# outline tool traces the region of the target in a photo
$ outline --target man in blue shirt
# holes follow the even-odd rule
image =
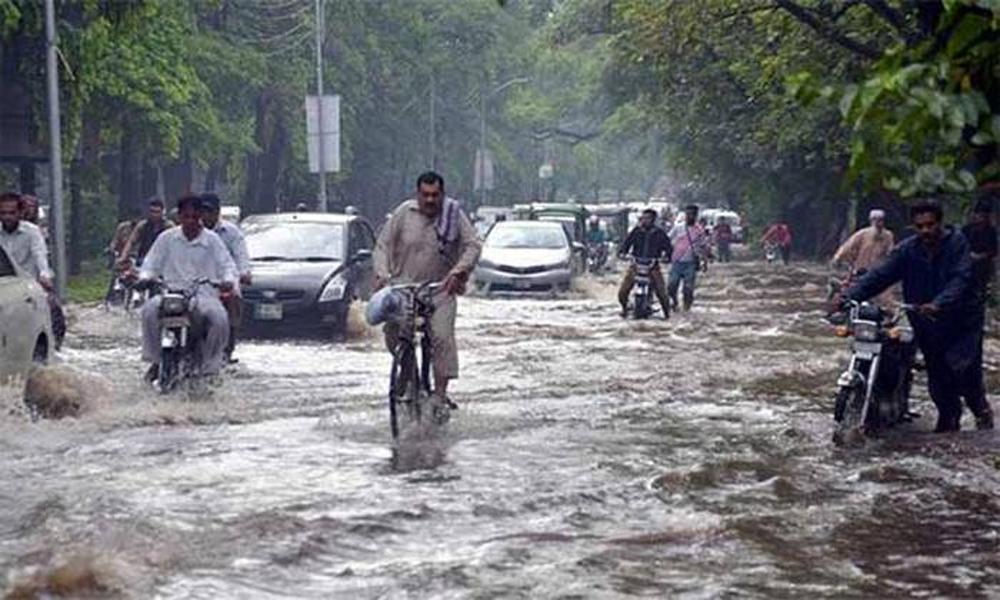
[[[911,220],[917,234],[899,244],[884,262],[867,273],[845,295],[858,302],[874,297],[897,282],[902,281],[904,301],[919,307],[911,316],[911,323],[927,366],[929,392],[939,412],[936,432],[958,431],[960,424],[963,398],[974,415],[979,429],[993,429],[993,415],[985,394],[982,364],[982,338],[983,318],[973,281],[969,244],[961,233],[943,225],[943,212],[939,204],[923,200],[910,208]]]

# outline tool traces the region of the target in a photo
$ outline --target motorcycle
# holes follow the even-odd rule
[[[165,289],[160,291],[161,299],[158,313],[160,345],[159,369],[154,386],[163,394],[170,393],[186,380],[196,375],[201,362],[200,349],[201,337],[198,332],[192,330],[192,305],[199,288],[204,285],[218,286],[207,280],[199,280],[187,289]],[[147,286],[138,286],[147,289]]]
[[[778,259],[779,255],[779,249],[777,244],[771,243],[767,243],[764,245],[765,257],[766,261],[769,265],[774,263]]]
[[[836,324],[835,333],[838,337],[851,338],[852,354],[847,369],[838,377],[834,411],[835,427],[833,442],[840,446],[868,436],[873,436],[897,424],[910,420],[913,416],[909,411],[909,397],[912,386],[916,349],[913,330],[906,318],[907,312],[913,310],[913,305],[903,305],[895,311],[889,311],[873,303],[848,301],[846,315],[831,316],[831,321]]]
[[[653,314],[653,299],[651,277],[651,272],[658,265],[658,261],[654,259],[644,259],[633,257],[632,260],[635,271],[635,281],[632,293],[632,299],[633,315],[635,319],[647,319]]]
[[[589,273],[598,274],[604,270],[607,264],[609,254],[607,242],[588,244],[588,260],[587,264]]]

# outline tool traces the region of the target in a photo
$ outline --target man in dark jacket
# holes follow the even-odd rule
[[[943,211],[937,203],[923,200],[911,208],[911,220],[917,234],[898,245],[883,263],[867,273],[847,293],[846,297],[859,302],[873,297],[897,282],[902,281],[904,301],[918,308],[911,315],[911,323],[927,366],[929,392],[938,410],[937,432],[957,431],[960,426],[962,396],[974,415],[979,429],[993,429],[993,415],[985,395],[982,365],[982,338],[983,316],[973,283],[972,266],[968,242],[960,232],[943,226]]]
[[[672,253],[672,245],[666,232],[655,224],[657,214],[655,210],[647,209],[641,213],[639,224],[628,234],[619,251],[620,257],[630,255],[638,259],[661,260],[664,256],[668,261]],[[658,264],[650,270],[650,280],[662,308],[665,320],[670,318],[670,304],[662,272]],[[636,268],[633,263],[628,269],[620,286],[618,297],[622,308],[622,317],[627,317],[629,296],[635,283]]]

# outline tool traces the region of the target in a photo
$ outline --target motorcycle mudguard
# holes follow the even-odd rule
[[[847,370],[842,373],[838,378],[837,383],[838,387],[845,388],[851,388],[857,386],[866,387],[866,381],[864,376],[857,371]]]

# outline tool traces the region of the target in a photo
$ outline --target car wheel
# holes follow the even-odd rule
[[[37,340],[33,351],[32,358],[34,363],[43,365],[47,363],[49,358],[49,346],[47,338],[44,334],[40,334]]]

